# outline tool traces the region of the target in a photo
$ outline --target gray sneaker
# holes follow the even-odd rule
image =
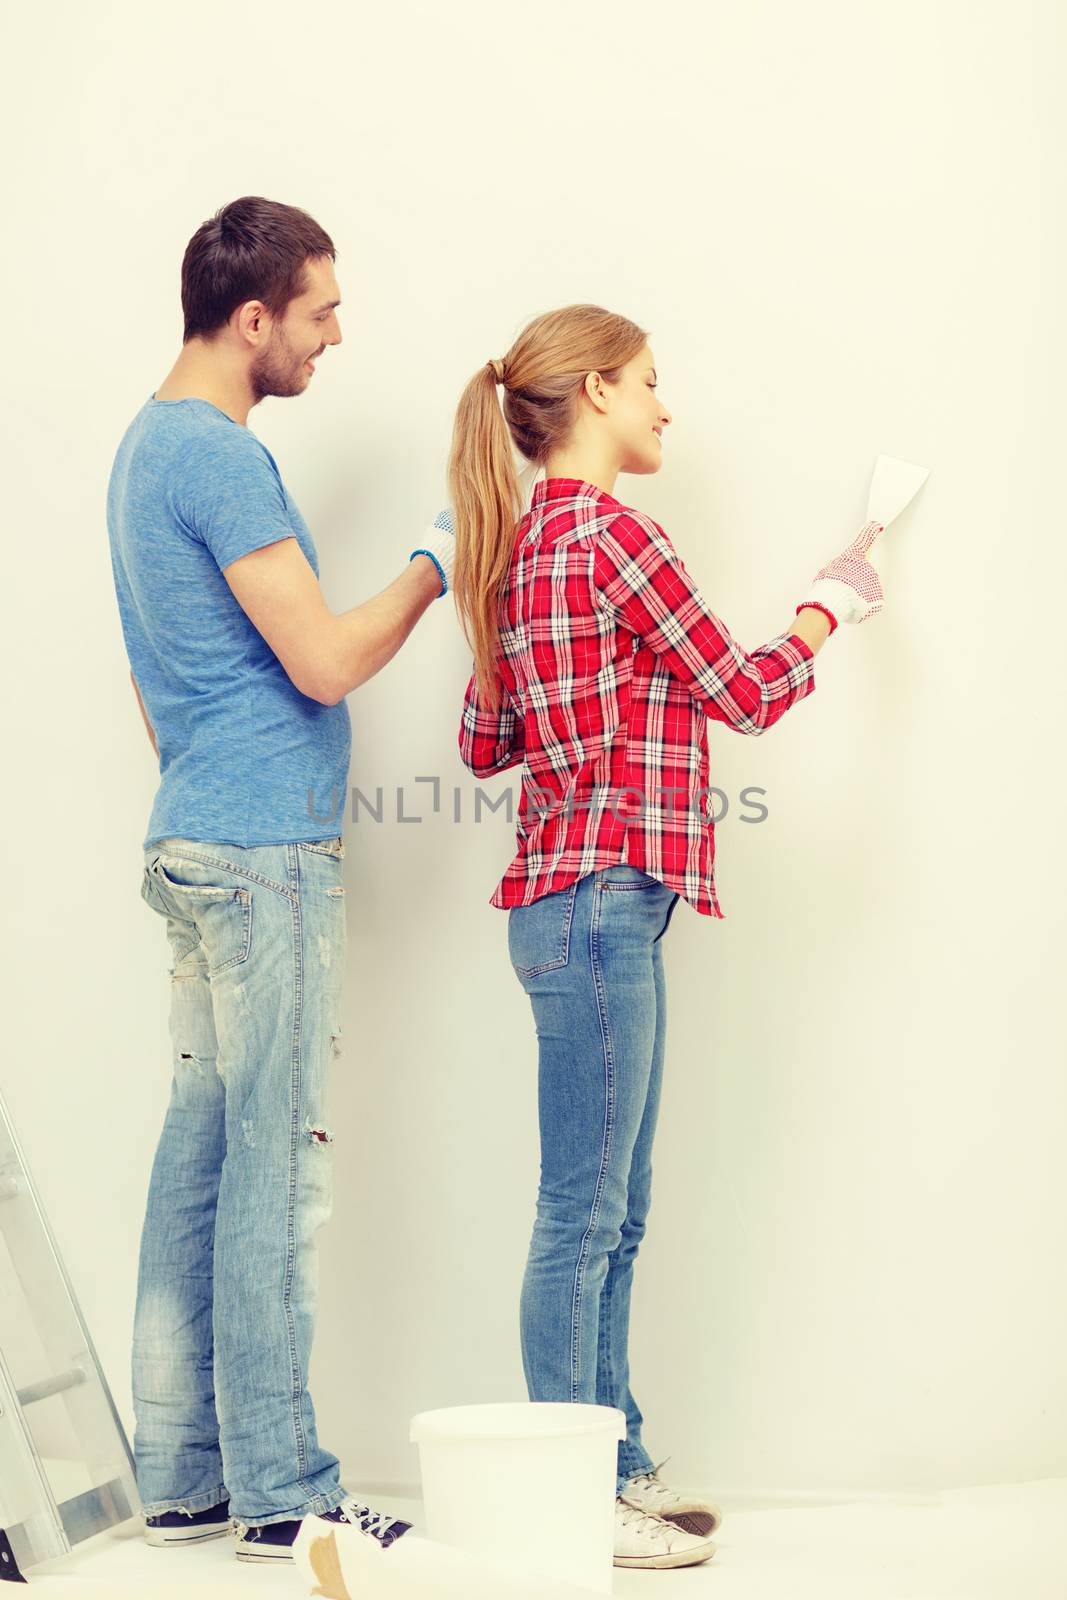
[[[688,1532],[702,1536],[712,1536],[721,1524],[723,1515],[721,1507],[703,1496],[673,1489],[659,1478],[659,1466],[626,1481],[621,1492],[625,1500],[642,1510],[649,1511],[677,1525]]]
[[[617,1495],[615,1509],[614,1565],[621,1567],[657,1569],[703,1563],[715,1553],[716,1545],[708,1538],[690,1533],[654,1513],[642,1511]]]

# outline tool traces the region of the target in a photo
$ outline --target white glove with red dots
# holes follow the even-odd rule
[[[884,602],[884,592],[879,572],[866,557],[867,552],[884,530],[884,524],[870,520],[860,531],[850,545],[817,573],[810,589],[795,609],[798,613],[806,605],[816,606],[831,619],[831,634],[840,622],[861,623],[882,610]]]

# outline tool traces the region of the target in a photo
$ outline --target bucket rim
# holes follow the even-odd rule
[[[591,1403],[546,1401],[494,1402],[437,1408],[417,1413],[410,1421],[409,1441],[498,1444],[508,1440],[532,1441],[607,1432],[609,1421],[616,1439],[626,1438],[627,1428],[625,1413],[619,1408]],[[541,1429],[521,1426],[523,1417],[533,1420],[538,1412],[544,1425]],[[513,1413],[513,1425],[500,1425],[506,1413]]]

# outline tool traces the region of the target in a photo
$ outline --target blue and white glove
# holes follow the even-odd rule
[[[427,531],[423,545],[412,551],[409,560],[420,553],[428,556],[437,567],[442,579],[442,589],[438,599],[443,598],[451,583],[455,557],[454,522],[452,507],[447,507],[438,514],[433,524]],[[529,511],[535,483],[546,475],[546,467],[520,459],[515,462],[523,514]]]
[[[437,599],[444,598],[451,582],[455,558],[454,522],[451,507],[446,507],[438,515],[424,537],[424,544],[410,553],[409,561],[419,554],[427,555],[438,568],[442,581],[442,589]]]

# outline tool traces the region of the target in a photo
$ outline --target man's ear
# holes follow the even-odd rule
[[[238,334],[257,346],[266,342],[270,335],[269,316],[262,302],[254,299],[243,303],[235,314]]]

